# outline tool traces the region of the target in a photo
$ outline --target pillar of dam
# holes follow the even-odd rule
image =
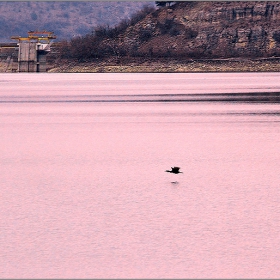
[[[38,72],[37,69],[37,57],[36,44],[38,43],[32,42],[19,42],[18,64],[18,72]]]

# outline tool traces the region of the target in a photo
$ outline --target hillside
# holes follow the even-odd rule
[[[154,5],[154,2],[121,1],[117,2],[99,1],[101,2],[93,1],[0,1],[0,43],[11,42],[10,36],[26,36],[28,30],[46,30],[53,31],[57,36],[58,40],[69,39],[75,36],[80,36],[90,32],[98,25],[106,25],[113,26],[122,20],[130,17],[135,12],[142,8],[145,5],[149,4]]]
[[[48,71],[53,72],[190,72],[225,71],[280,71],[280,2],[274,1],[233,1],[229,2],[213,1],[185,1],[172,3],[171,6],[161,7],[143,8],[147,2],[139,2],[139,8],[132,13],[129,20],[121,20],[113,27],[100,26],[92,32],[66,40],[59,39],[52,47],[52,52],[47,56],[48,62]],[[9,71],[10,64],[4,62],[3,71]],[[81,27],[77,23],[76,28]],[[120,2],[124,4],[129,2]]]
[[[164,7],[156,10],[134,25],[129,27],[121,34],[116,38],[108,38],[103,41],[104,49],[109,45],[115,48],[114,53],[126,53],[126,55],[150,57],[211,58],[252,57],[252,58],[263,57],[280,56],[280,2],[272,1],[257,1],[253,2],[245,1],[219,2],[221,1],[211,2],[207,1],[203,2],[177,2],[170,7]]]

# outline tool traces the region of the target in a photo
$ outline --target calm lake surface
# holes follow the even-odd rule
[[[190,94],[202,94],[280,92],[280,73],[174,74],[23,74],[15,73],[0,75],[0,267],[0,278],[279,278],[280,272],[280,103],[212,102],[188,102]],[[178,175],[164,172],[172,166],[180,166],[183,173]]]

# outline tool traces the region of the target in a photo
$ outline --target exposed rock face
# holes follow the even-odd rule
[[[135,25],[128,28],[125,33],[118,37],[118,45],[130,53],[136,53],[149,56],[172,56],[221,58],[232,57],[267,57],[280,55],[280,2],[265,1],[259,2],[217,2],[210,2],[178,2],[172,6],[162,8],[149,15],[143,20]]]

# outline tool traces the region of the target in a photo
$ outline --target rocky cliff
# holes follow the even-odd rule
[[[130,54],[149,56],[154,57],[158,56],[187,57],[197,58],[199,57],[216,58],[239,57],[263,57],[280,56],[280,2],[268,1],[255,2],[243,1],[222,2],[218,1],[212,2],[193,2],[177,2],[169,7],[160,8],[147,16],[141,21],[130,27],[113,42],[120,49],[125,50]]]

